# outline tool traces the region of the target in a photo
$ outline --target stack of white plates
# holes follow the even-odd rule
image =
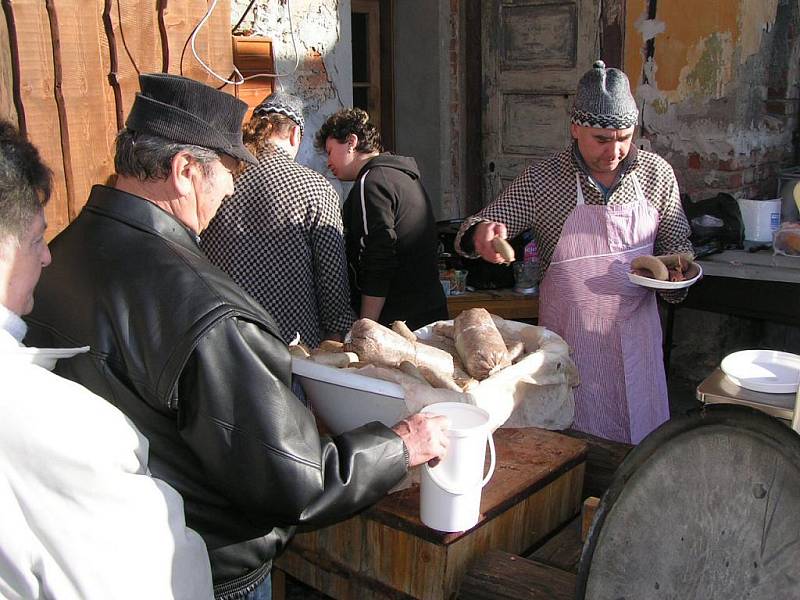
[[[723,359],[720,366],[724,373],[734,384],[747,389],[760,392],[785,394],[797,392],[800,381],[800,356],[790,353],[772,350],[745,350],[730,354]]]

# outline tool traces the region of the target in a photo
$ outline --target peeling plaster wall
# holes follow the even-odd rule
[[[653,148],[674,166],[682,189],[696,199],[711,197],[721,190],[741,197],[766,197],[775,195],[779,168],[794,163],[795,143],[798,124],[798,63],[800,59],[800,9],[796,0],[661,0],[627,0],[626,11],[625,69],[629,75],[642,111],[642,134]]]
[[[313,148],[314,135],[326,118],[340,108],[352,105],[352,58],[350,40],[350,0],[257,0],[238,30],[272,38],[277,73],[286,75],[278,79],[278,87],[303,99],[305,103],[304,115],[306,122],[305,133],[297,158],[299,162],[325,175],[341,195],[345,192],[344,186],[327,171],[325,154]],[[250,0],[232,0],[232,25],[237,23]],[[295,42],[300,62],[296,70]]]
[[[463,173],[466,150],[463,146],[464,116],[464,94],[463,9],[459,0],[397,0],[394,5],[395,115],[395,152],[417,158],[438,219],[459,217],[459,199],[465,194]],[[324,154],[313,149],[313,136],[327,116],[344,106],[352,106],[352,66],[349,0],[290,0],[257,0],[239,29],[273,39],[277,72],[291,74],[296,64],[291,31],[294,31],[301,62],[296,72],[280,79],[285,90],[305,100],[306,133],[297,160],[326,175],[342,196],[349,190],[350,184],[342,184],[327,172]],[[232,24],[238,22],[249,0],[232,0]],[[291,7],[291,28],[287,12],[287,7]]]
[[[795,164],[798,123],[798,84],[800,77],[800,5],[796,0],[627,0],[624,68],[629,75],[642,111],[642,133],[646,142],[674,166],[681,188],[696,200],[711,197],[722,191],[741,197],[776,197],[779,169]],[[690,309],[679,308],[675,314],[670,376],[696,386],[718,366],[722,358],[732,351],[750,348],[768,348],[800,353],[800,328]]]
[[[441,220],[459,217],[459,198],[464,160],[463,139],[463,53],[459,49],[463,24],[460,3],[454,0],[404,0],[395,4],[395,136],[397,153],[415,157],[420,167],[425,185],[431,199],[437,219]]]

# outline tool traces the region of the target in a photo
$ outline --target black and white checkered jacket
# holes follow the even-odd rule
[[[344,334],[353,322],[346,271],[342,222],[337,193],[322,175],[295,162],[287,153],[273,145],[268,145],[258,156],[259,164],[249,167],[236,182],[235,195],[225,202],[202,236],[202,246],[211,261],[219,267],[266,308],[276,321],[283,336],[288,342],[299,332],[302,341],[311,347],[317,346],[324,334]]]

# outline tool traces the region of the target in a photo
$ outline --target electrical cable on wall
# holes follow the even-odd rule
[[[201,66],[213,77],[222,82],[220,88],[230,84],[238,86],[249,80],[261,77],[278,78],[293,75],[299,67],[300,61],[296,38],[293,26],[290,0],[286,0],[286,7],[290,33],[292,40],[295,56],[295,66],[289,73],[260,73],[246,77],[244,77],[235,65],[231,75],[235,79],[228,79],[216,73],[201,59],[196,50],[195,41],[198,33],[208,20],[216,7],[218,0],[214,0],[204,16],[193,29],[183,48],[180,61],[180,73],[183,74],[183,60],[187,46],[191,46],[192,54]],[[241,23],[247,13],[256,2],[252,0],[237,24],[232,31],[236,30]]]
[[[127,45],[126,40],[124,34],[120,4],[120,0],[117,0],[117,8],[119,24],[119,28],[121,40],[126,53],[132,64],[138,76],[141,73]]]
[[[235,35],[237,30],[244,20],[246,16],[253,6],[257,0],[251,0],[250,2],[240,17],[239,21],[236,24],[232,29],[231,32],[232,35]]]

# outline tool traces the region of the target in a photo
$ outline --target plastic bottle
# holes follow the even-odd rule
[[[525,245],[522,263],[521,265],[515,265],[515,277],[516,281],[515,286],[516,291],[527,294],[534,294],[538,293],[539,272],[539,262],[538,251],[535,240],[532,240]]]
[[[524,252],[524,261],[527,266],[526,268],[529,272],[534,283],[535,293],[538,293],[538,287],[540,276],[540,262],[538,254],[538,249],[535,240],[531,240],[525,247]]]

